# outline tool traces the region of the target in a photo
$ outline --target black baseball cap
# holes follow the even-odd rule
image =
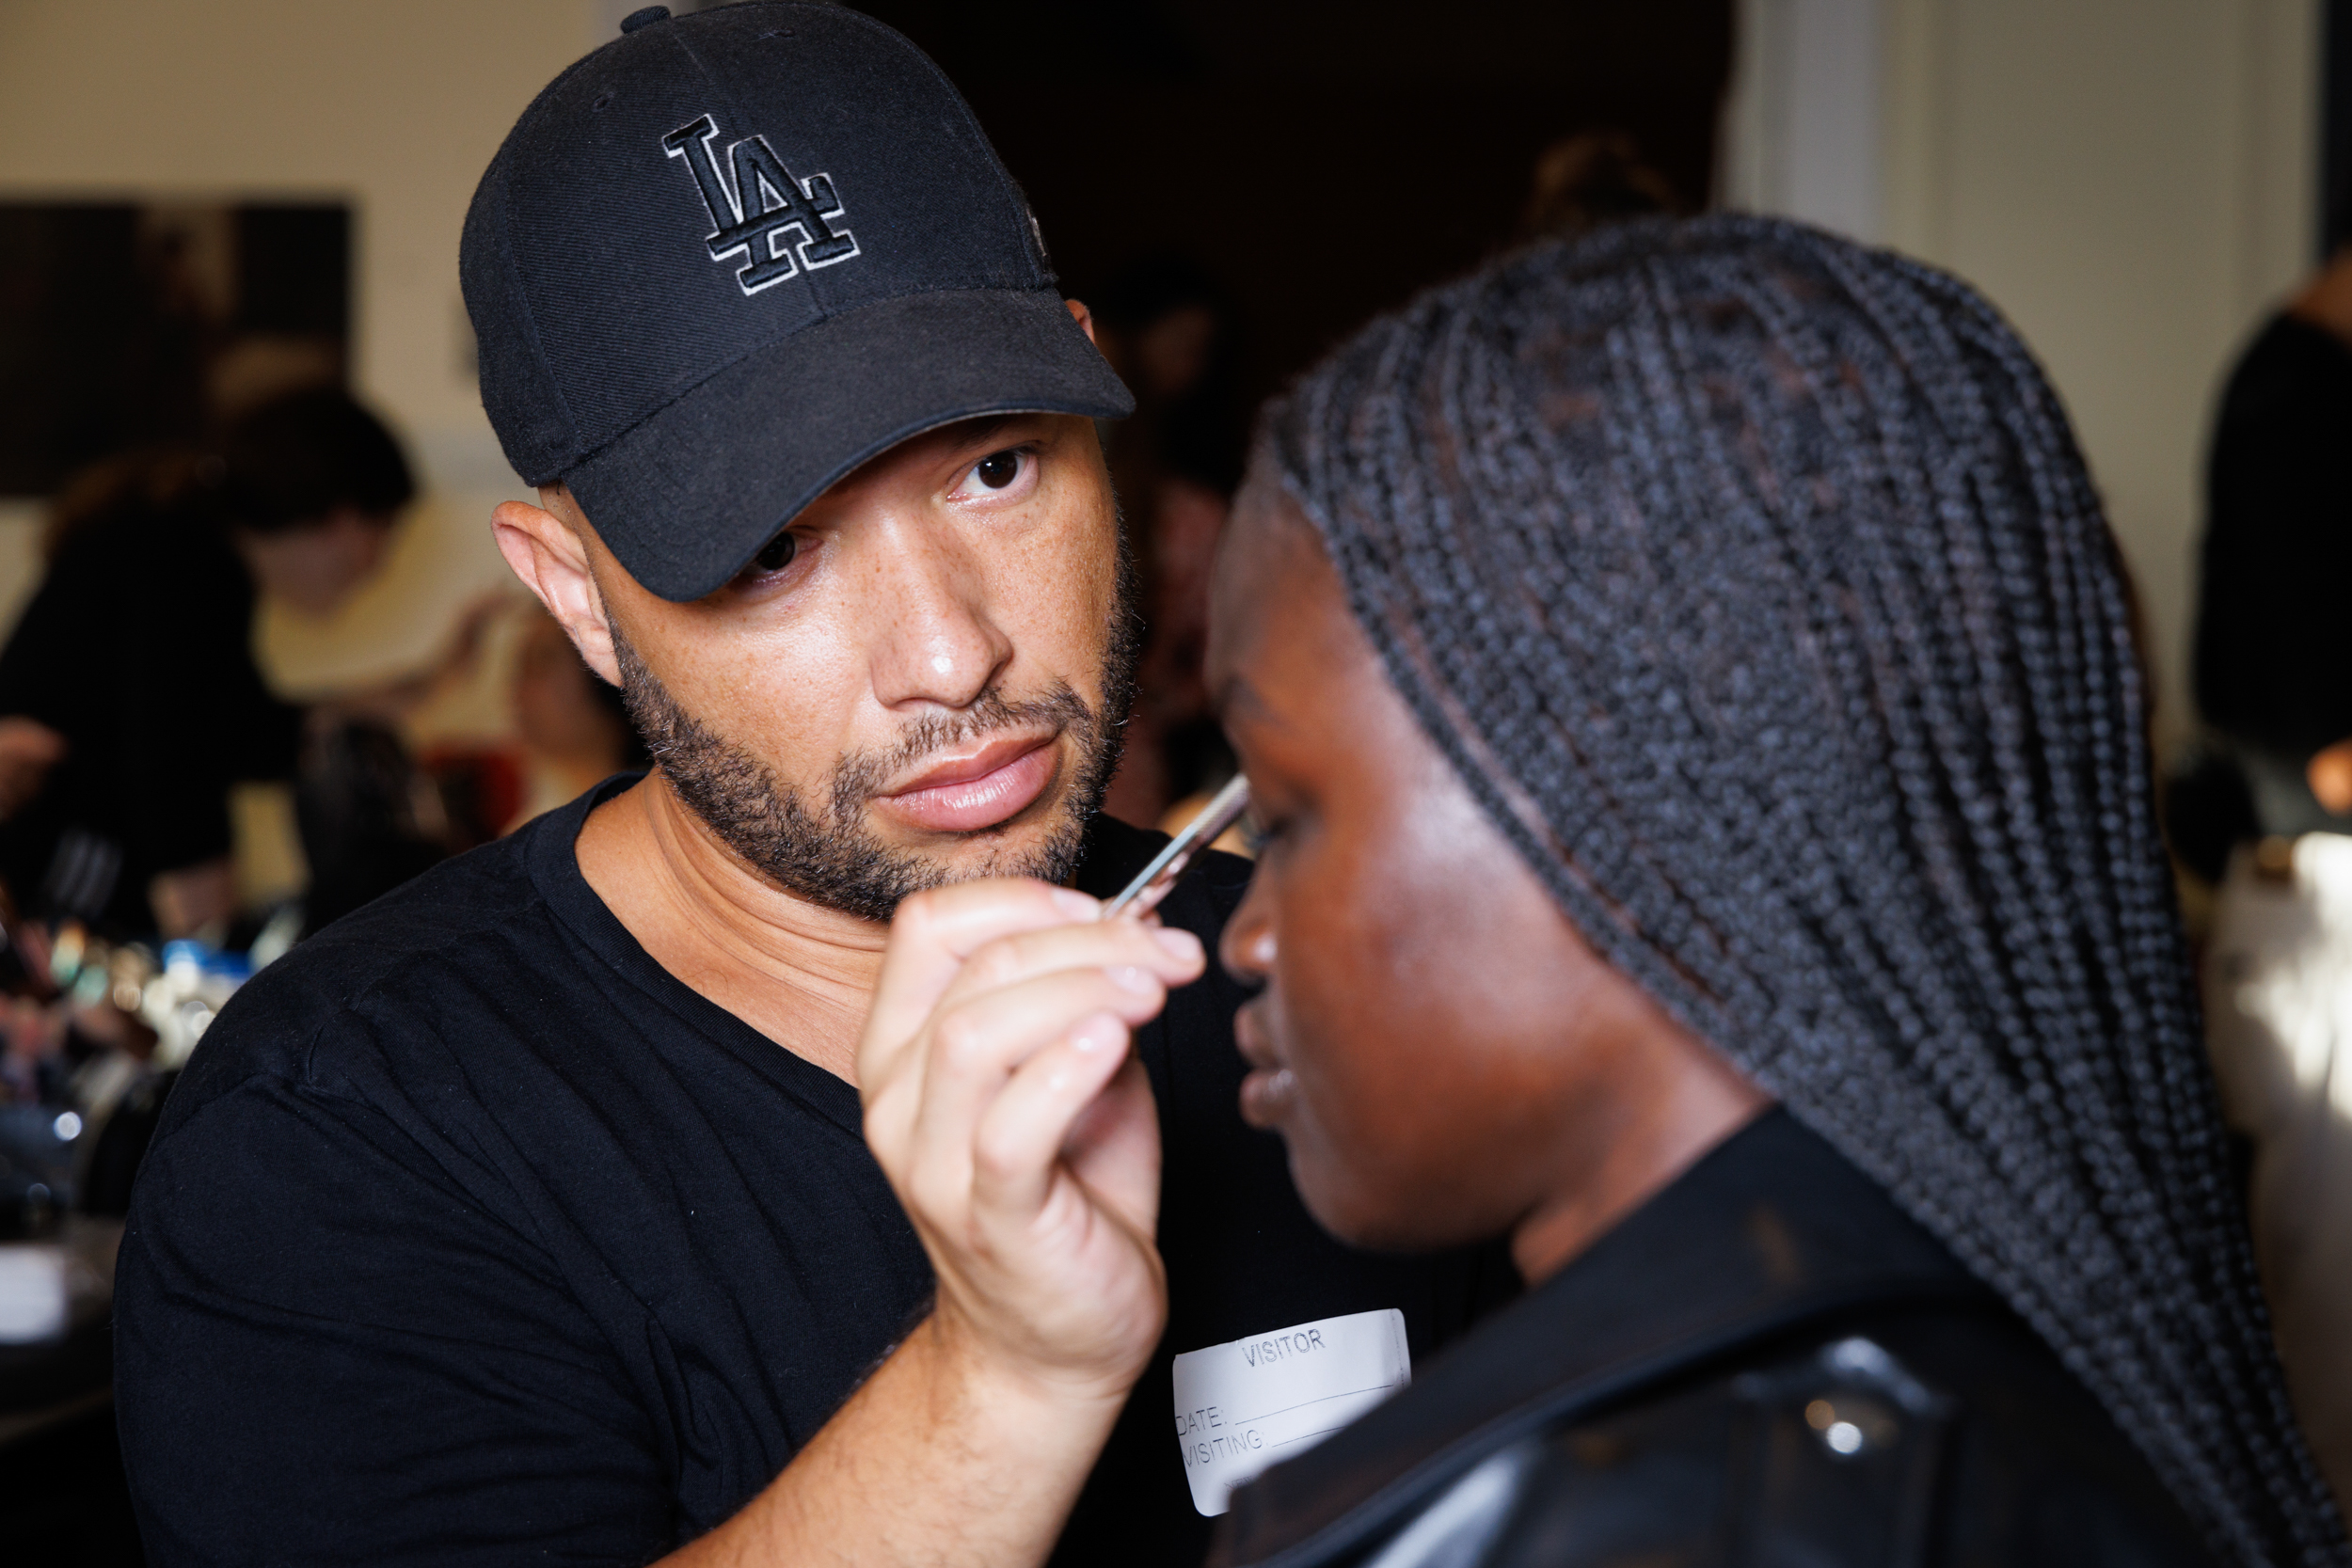
[[[1123,418],[1134,401],[1065,308],[1029,208],[951,83],[907,40],[866,16],[821,0],[750,0],[682,17],[650,7],[540,92],[507,136],[478,187],[463,230],[461,282],[480,347],[482,399],[508,459],[528,483],[567,483],[618,562],[649,591],[676,602],[723,586],[806,504],[866,460],[912,436],[964,418],[1019,411]]]

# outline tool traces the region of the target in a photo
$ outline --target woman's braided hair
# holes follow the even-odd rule
[[[1976,293],[1937,271],[1780,221],[1718,216],[1638,224],[1515,253],[1364,329],[1266,413],[1263,450],[1324,538],[1359,618],[1418,718],[1580,928],[1613,962],[1867,1171],[2010,1302],[2106,1405],[2231,1561],[2345,1562],[2345,1535],[2291,1416],[2231,1180],[2152,797],[2141,673],[2115,549],[2059,404],[2020,340]]]

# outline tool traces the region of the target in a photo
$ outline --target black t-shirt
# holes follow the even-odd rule
[[[256,594],[251,578],[215,517],[194,503],[129,512],[95,523],[69,539],[0,653],[0,716],[30,717],[65,735],[70,750],[32,805],[0,827],[0,872],[24,908],[43,908],[45,882],[56,912],[105,917],[134,928],[149,926],[145,891],[151,876],[225,855],[231,846],[227,790],[236,780],[284,777],[294,769],[302,715],[269,693],[249,652]]]
[[[502,841],[449,863],[305,943],[246,988],[211,1029],[172,1098],[135,1191],[118,1275],[118,1395],[123,1445],[150,1554],[157,1563],[645,1561],[720,1523],[770,1481],[925,1309],[932,1283],[924,1252],[863,1141],[855,1089],[768,1040],[659,968],[587,886],[572,847],[587,813],[619,780]],[[1401,1307],[1419,1358],[1509,1286],[1497,1254],[1405,1261],[1348,1252],[1316,1229],[1295,1195],[1279,1141],[1239,1122],[1231,1018],[1241,992],[1215,967],[1136,1038],[1158,1099],[1166,1155],[1159,1238],[1170,1276],[1171,1323],[1065,1534],[1060,1561],[1198,1563],[1208,1530],[1190,1504],[1172,1424],[1171,1354],[1343,1312]],[[1163,906],[1164,916],[1213,944],[1247,869],[1216,856]],[[1081,887],[1107,892],[1164,841],[1103,819],[1091,829]]]

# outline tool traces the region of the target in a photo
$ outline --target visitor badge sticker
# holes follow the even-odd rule
[[[1410,1362],[1403,1314],[1391,1308],[1325,1319],[1178,1354],[1173,1363],[1175,1423],[1193,1501],[1200,1514],[1214,1517],[1228,1511],[1230,1492],[1270,1465],[1295,1456],[1359,1416],[1410,1381]]]

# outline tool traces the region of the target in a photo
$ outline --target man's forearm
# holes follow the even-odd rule
[[[664,1560],[665,1568],[749,1568],[755,1564],[856,1564],[885,1568],[933,1568],[952,1564],[1017,1568],[1043,1562],[1123,1403],[1122,1392],[1054,1385],[991,1367],[935,1316],[928,1317],[766,1489],[727,1523]]]

